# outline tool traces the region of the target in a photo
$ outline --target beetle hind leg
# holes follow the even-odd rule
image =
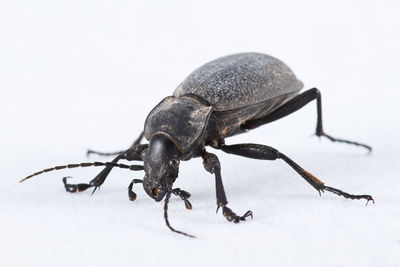
[[[266,116],[256,119],[247,121],[242,125],[242,129],[247,130],[253,129],[260,126],[277,120],[297,111],[315,99],[317,102],[317,125],[315,134],[319,137],[324,137],[328,139],[333,142],[337,142],[355,145],[366,148],[370,153],[372,150],[371,146],[361,143],[353,141],[343,139],[335,138],[327,134],[323,131],[322,116],[322,104],[321,95],[320,91],[316,88],[312,88],[298,95],[287,102],[285,104]]]
[[[274,148],[268,146],[256,144],[238,144],[236,145],[223,145],[221,148],[224,152],[250,158],[264,160],[273,160],[280,159],[284,161],[312,186],[318,191],[320,195],[325,191],[328,191],[335,194],[352,200],[357,199],[363,199],[367,200],[367,205],[369,201],[375,202],[371,195],[357,195],[351,194],[335,188],[327,186],[321,181],[313,175],[302,168],[298,164],[288,157]]]
[[[366,205],[370,202],[368,201],[372,201],[372,203],[375,203],[374,199],[369,195],[354,195],[347,193],[343,191],[342,190],[327,186],[324,186],[324,190],[331,192],[340,196],[342,196],[346,198],[354,200],[355,199],[365,199],[367,200]]]
[[[372,147],[368,145],[353,141],[344,139],[335,138],[327,134],[326,134],[322,131],[320,132],[316,132],[316,135],[319,137],[324,137],[333,142],[337,142],[349,144],[363,147],[367,149],[369,154],[370,153],[372,152]]]

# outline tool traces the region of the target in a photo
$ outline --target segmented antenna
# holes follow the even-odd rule
[[[110,162],[86,162],[88,163],[68,164],[69,165],[56,166],[52,168],[48,168],[30,175],[21,180],[20,179],[20,183],[35,176],[37,176],[43,173],[58,170],[69,168],[88,167],[94,166],[96,167],[98,166],[115,167],[132,170],[136,171],[137,170],[144,170],[144,167],[141,165],[131,165],[121,164]]]
[[[191,235],[181,231],[174,229],[170,224],[168,219],[168,215],[167,210],[168,212],[168,207],[169,199],[171,195],[171,190],[167,191],[165,198],[164,209],[164,217],[167,227],[172,231],[176,233],[181,234],[188,237],[193,238],[197,238],[193,235]]]
[[[320,136],[323,136],[330,140],[330,141],[335,142],[344,143],[349,144],[366,148],[368,150],[368,154],[370,154],[372,151],[372,147],[368,145],[360,143],[353,141],[343,139],[335,138],[331,136],[324,133]]]

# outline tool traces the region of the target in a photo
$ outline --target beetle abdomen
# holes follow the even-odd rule
[[[174,92],[174,96],[178,97],[189,93],[197,95],[206,100],[213,106],[215,111],[222,111],[240,108],[255,104],[284,95],[295,93],[301,89],[303,85],[296,77],[292,71],[281,61],[273,57],[264,54],[254,53],[240,53],[219,58],[202,66],[193,72],[178,86]]]
[[[244,132],[242,126],[246,121],[260,118],[272,112],[292,98],[297,94],[297,91],[295,92],[282,95],[269,99],[263,101],[255,104],[235,109],[223,111],[214,111],[211,115],[208,126],[206,131],[207,135],[216,136],[223,138],[229,137]],[[208,137],[206,135],[206,140]]]

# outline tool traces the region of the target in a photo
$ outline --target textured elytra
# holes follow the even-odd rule
[[[178,86],[174,92],[174,96],[178,97],[189,93],[197,95],[206,100],[213,106],[215,111],[220,111],[234,109],[254,104],[283,95],[293,93],[298,91],[304,86],[296,77],[289,67],[281,61],[273,57],[264,54],[254,53],[240,53],[219,58],[204,65],[193,72]]]
[[[212,110],[212,106],[205,106],[196,100],[189,97],[183,97],[177,98],[170,96],[163,99],[149,114],[145,122],[144,135],[148,141],[155,134],[160,133],[168,136],[176,145],[183,154],[186,154],[198,140],[202,135],[206,127],[207,122]]]

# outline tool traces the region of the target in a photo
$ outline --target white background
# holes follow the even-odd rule
[[[394,266],[400,265],[399,94],[400,30],[399,7],[395,1],[189,1],[0,1],[0,257],[2,266],[169,266]],[[142,178],[142,173],[115,169],[100,191],[91,196],[89,192],[67,195],[60,180],[70,174],[75,182],[87,182],[99,172],[99,168],[69,170],[50,173],[19,185],[18,180],[31,173],[55,165],[105,159],[94,157],[86,160],[85,151],[89,148],[111,151],[127,148],[140,132],[147,114],[153,106],[166,96],[195,68],[219,56],[246,51],[257,51],[278,57],[290,66],[307,88],[318,87],[322,93],[325,129],[330,135],[362,141],[375,148],[370,156],[361,148],[331,142],[311,136],[316,124],[315,102],[286,118],[243,135],[228,139],[226,143],[252,142],[273,146],[292,158],[327,184],[354,193],[373,194],[377,204],[365,206],[365,201],[351,201],[326,192],[320,198],[316,191],[282,161],[257,161],[216,152],[221,161],[224,181],[230,207],[239,214],[251,209],[255,219],[236,225],[229,223],[220,214],[215,215],[214,177],[203,170],[201,160],[197,159],[182,163],[177,186],[191,192],[192,211],[185,210],[182,201],[175,197],[171,200],[169,217],[174,227],[198,236],[195,240],[172,233],[164,225],[162,205],[151,200],[138,185],[134,188],[139,197],[134,203],[128,200],[126,188],[132,178]]]

